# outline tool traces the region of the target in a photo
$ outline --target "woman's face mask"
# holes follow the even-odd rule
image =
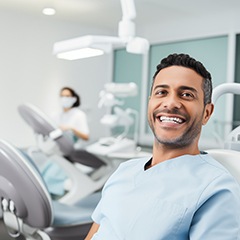
[[[71,108],[76,101],[77,100],[76,97],[66,97],[62,96],[64,97],[60,97],[60,103],[63,108]]]

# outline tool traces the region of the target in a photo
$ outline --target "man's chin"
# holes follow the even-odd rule
[[[156,138],[156,142],[162,145],[167,148],[171,149],[184,148],[191,144],[190,142],[186,142],[181,138],[174,139],[170,138],[172,139],[166,138],[167,139],[155,137]]]

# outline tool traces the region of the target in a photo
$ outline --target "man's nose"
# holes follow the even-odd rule
[[[173,109],[175,108],[176,109],[182,108],[180,107],[182,106],[181,99],[179,99],[179,97],[173,94],[170,94],[172,95],[168,95],[164,100],[164,103],[163,104],[164,108]]]

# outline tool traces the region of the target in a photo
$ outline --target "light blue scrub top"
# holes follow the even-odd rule
[[[99,203],[92,216],[93,220],[100,225],[98,232],[93,236],[92,240],[185,240],[189,239],[194,240],[235,240],[240,239],[240,187],[225,168],[207,154],[194,155],[196,156],[189,155],[181,156],[158,164],[146,170],[143,169],[149,158],[137,159],[128,161],[120,165],[116,172],[110,177],[102,192],[102,198]]]

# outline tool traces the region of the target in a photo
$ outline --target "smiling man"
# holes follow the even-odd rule
[[[202,127],[208,122],[214,108],[211,102],[212,86],[210,74],[200,62],[185,54],[172,54],[161,61],[154,76],[148,106],[148,118],[149,124],[154,134],[153,154],[151,159],[144,158],[131,160],[121,164],[117,170],[106,183],[102,192],[102,198],[93,214],[94,223],[86,239],[99,240],[200,240],[235,240],[240,239],[240,187],[226,169],[206,153],[199,150],[198,145]]]
[[[186,153],[191,154],[199,154],[198,141],[200,136],[202,125],[206,124],[213,111],[213,105],[211,102],[211,91],[212,93],[211,77],[200,62],[195,62],[185,55],[172,55],[167,58],[162,64],[158,65],[157,70],[155,74],[148,106],[148,118],[149,124],[154,134],[155,138],[154,151],[161,151],[162,160],[160,160],[158,152],[155,154],[159,157],[156,161],[153,157],[152,165],[161,161],[164,160],[164,154],[170,152],[167,158],[175,157]],[[195,65],[197,70],[193,70]],[[169,61],[169,66],[167,65],[167,61]],[[202,76],[197,71],[201,72]]]

